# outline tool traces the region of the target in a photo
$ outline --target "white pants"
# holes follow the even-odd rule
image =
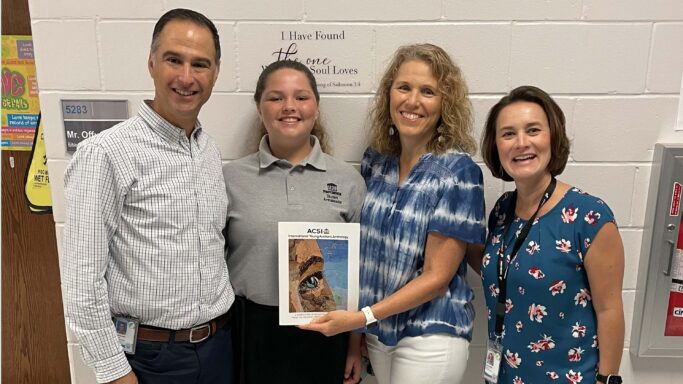
[[[380,342],[376,336],[366,333],[366,338],[369,356],[378,384],[457,384],[461,382],[467,365],[469,342],[465,339],[445,334],[431,334],[414,337],[403,337],[396,346],[390,347]]]

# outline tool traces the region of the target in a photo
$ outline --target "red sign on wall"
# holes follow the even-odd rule
[[[679,225],[679,230],[675,254],[672,263],[670,294],[665,326],[665,336],[683,336],[683,219]],[[679,187],[679,192],[681,184],[677,183]]]
[[[670,210],[670,216],[678,216],[680,207],[681,199],[681,194],[683,187],[680,183],[674,181],[672,198]]]

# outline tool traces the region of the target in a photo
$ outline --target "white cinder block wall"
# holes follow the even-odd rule
[[[264,1],[259,1],[99,0],[29,0],[49,168],[53,187],[54,215],[60,245],[64,218],[63,173],[71,156],[66,152],[60,99],[129,99],[130,114],[134,114],[140,101],[153,95],[153,85],[145,65],[154,22],[167,9],[186,6],[204,13],[218,24],[224,54],[219,81],[200,117],[208,131],[217,139],[226,162],[251,152],[245,145],[256,113],[251,98],[260,62],[255,62],[261,39],[270,39],[274,30],[338,27],[346,30],[350,40],[343,55],[362,70],[363,85],[350,93],[324,93],[320,106],[331,130],[335,155],[356,164],[365,146],[365,117],[378,77],[391,54],[401,43],[432,42],[445,48],[464,70],[476,112],[476,131],[479,136],[488,109],[508,90],[521,84],[535,84],[554,94],[566,114],[573,146],[569,165],[561,178],[605,199],[615,211],[625,244],[627,261],[624,294],[627,329],[621,372],[629,383],[679,383],[683,370],[683,360],[633,358],[628,352],[646,199],[654,144],[658,142],[683,142],[683,132],[675,130],[683,61],[683,3],[679,0],[428,0]],[[477,293],[478,316],[466,383],[479,383],[486,325],[480,283],[472,277]],[[67,336],[73,383],[94,383],[94,375],[80,360],[77,341],[70,332]],[[487,208],[508,185],[490,177],[485,169]]]

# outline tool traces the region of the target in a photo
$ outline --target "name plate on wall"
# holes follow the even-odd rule
[[[320,93],[366,93],[372,91],[373,82],[372,27],[365,26],[299,24],[244,24],[240,26],[239,41],[241,61],[241,89],[253,91],[261,71],[270,63],[281,60],[295,60],[305,65],[314,73]]]
[[[62,110],[66,141],[67,152],[74,152],[80,142],[101,132],[127,119],[128,119],[128,100],[62,100]]]

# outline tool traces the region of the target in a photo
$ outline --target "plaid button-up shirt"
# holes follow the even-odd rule
[[[222,233],[226,220],[228,202],[218,148],[198,123],[189,139],[183,130],[164,120],[144,102],[136,116],[80,144],[66,172],[65,191],[67,206],[61,276],[66,319],[78,338],[84,360],[95,369],[98,382],[108,382],[127,373],[130,369],[117,337],[111,316],[122,315],[136,317],[143,324],[172,329],[182,329],[206,322],[226,312],[234,300],[224,256],[224,239]]]

